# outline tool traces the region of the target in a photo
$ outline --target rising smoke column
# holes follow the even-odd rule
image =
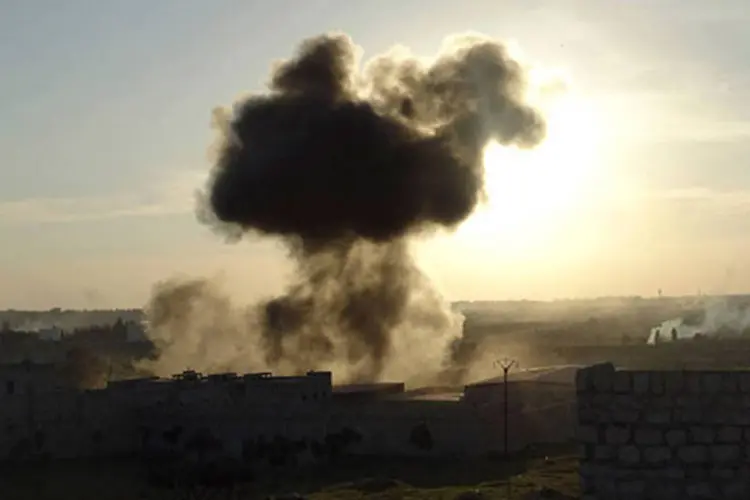
[[[296,56],[277,65],[268,82],[268,91],[235,104],[232,110],[214,113],[221,136],[216,159],[199,208],[199,219],[233,241],[249,234],[282,238],[296,264],[296,278],[284,295],[258,305],[250,316],[266,366],[299,370],[346,365],[349,380],[378,380],[399,357],[417,355],[408,350],[430,350],[428,331],[439,337],[455,320],[411,259],[408,239],[439,228],[454,229],[472,213],[483,194],[483,149],[490,140],[523,148],[536,146],[544,137],[545,123],[539,113],[525,102],[525,71],[499,42],[476,35],[449,38],[439,56],[427,64],[401,47],[370,61],[359,74],[358,49],[347,35],[329,34],[303,41]],[[162,287],[152,303],[161,304],[160,325],[173,323],[166,309],[178,323],[184,319],[184,309],[164,307],[171,299],[171,289],[184,304],[189,291],[205,289],[197,284],[185,287]],[[444,354],[455,338],[435,338]]]

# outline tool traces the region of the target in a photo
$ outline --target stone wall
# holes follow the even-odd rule
[[[606,363],[579,370],[576,381],[578,414],[577,438],[582,445],[581,474],[582,488],[586,499],[620,499],[637,500],[642,498],[675,499],[750,499],[750,371],[707,372],[703,371],[621,371]]]

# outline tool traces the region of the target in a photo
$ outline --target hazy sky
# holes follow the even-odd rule
[[[346,30],[371,56],[399,42],[424,55],[435,54],[444,35],[471,30],[514,41],[534,65],[564,70],[571,82],[571,108],[559,115],[547,153],[497,165],[503,172],[532,166],[533,176],[496,175],[496,209],[454,236],[438,236],[416,246],[419,259],[450,299],[539,298],[657,293],[729,292],[750,289],[750,265],[744,255],[750,247],[750,38],[750,12],[741,0],[564,1],[324,0],[132,0],[119,2],[95,0],[0,0],[0,308],[142,306],[154,281],[176,275],[225,275],[229,286],[245,299],[280,289],[289,270],[282,249],[270,242],[226,245],[197,223],[192,213],[193,193],[207,173],[211,108],[229,104],[243,93],[261,89],[273,60],[290,55],[299,39],[330,30]],[[563,183],[566,188],[558,204],[544,205]]]

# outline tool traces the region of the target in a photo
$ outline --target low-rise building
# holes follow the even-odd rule
[[[507,450],[517,450],[531,443],[550,417],[561,423],[570,416],[571,401],[564,400],[568,393],[554,384],[531,388],[532,381],[515,381],[508,398],[515,398],[506,419],[499,403],[505,387],[495,382],[459,389],[407,391],[402,383],[333,387],[331,372],[310,372],[301,376],[274,376],[269,373],[203,375],[189,370],[165,380],[156,377],[108,382],[106,388],[80,391],[59,385],[59,376],[49,367],[26,364],[0,370],[0,379],[5,390],[0,398],[0,438],[0,459],[13,459],[43,455],[58,458],[109,457],[149,453],[191,453],[203,445],[238,458],[259,455],[277,457],[280,452],[294,454],[295,461],[318,457],[345,449],[348,453],[368,455],[408,455],[477,456],[505,450],[505,426],[512,426]],[[543,439],[558,440],[568,437],[557,434]]]

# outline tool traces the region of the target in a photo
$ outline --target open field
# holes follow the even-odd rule
[[[703,339],[694,341],[688,340],[672,344],[662,344],[657,346],[641,345],[609,346],[583,346],[559,347],[554,350],[556,356],[571,363],[586,364],[609,361],[616,365],[636,369],[734,369],[750,367],[750,339]]]
[[[129,463],[62,463],[34,466],[28,465],[0,471],[0,488],[3,500],[144,500],[148,499],[171,500],[203,499],[209,500],[265,498],[269,495],[297,492],[313,500],[342,500],[367,499],[392,500],[411,499],[450,500],[467,491],[480,491],[488,498],[505,499],[510,478],[511,498],[521,498],[523,494],[545,487],[570,495],[578,494],[577,456],[570,446],[543,449],[507,460],[447,461],[389,460],[350,460],[333,468],[311,470],[275,476],[266,475],[254,482],[236,486],[233,490],[207,489],[162,489],[148,486],[144,471]]]
[[[522,368],[567,364],[582,365],[610,361],[619,366],[637,369],[679,369],[750,368],[750,332],[743,330],[745,335],[735,338],[717,338],[709,336],[696,340],[685,339],[677,343],[663,343],[657,346],[646,345],[651,328],[666,320],[677,318],[699,318],[709,316],[714,327],[750,319],[750,314],[746,314],[748,298],[744,296],[707,298],[617,299],[582,301],[563,301],[544,303],[522,302],[464,306],[464,314],[468,317],[464,327],[464,336],[481,343],[484,356],[477,364],[486,371],[491,370],[492,360],[507,357],[516,359]]]
[[[634,369],[731,369],[750,368],[750,338],[705,338],[653,345],[647,345],[644,340],[625,344],[607,343],[599,343],[593,338],[588,342],[568,343],[561,339],[552,340],[531,335],[522,336],[509,333],[490,336],[486,346],[486,352],[490,353],[487,361],[482,362],[489,367],[492,359],[498,359],[507,356],[518,360],[521,368],[558,365],[587,365],[604,362],[610,362],[620,367]],[[584,332],[577,335],[585,336]]]

